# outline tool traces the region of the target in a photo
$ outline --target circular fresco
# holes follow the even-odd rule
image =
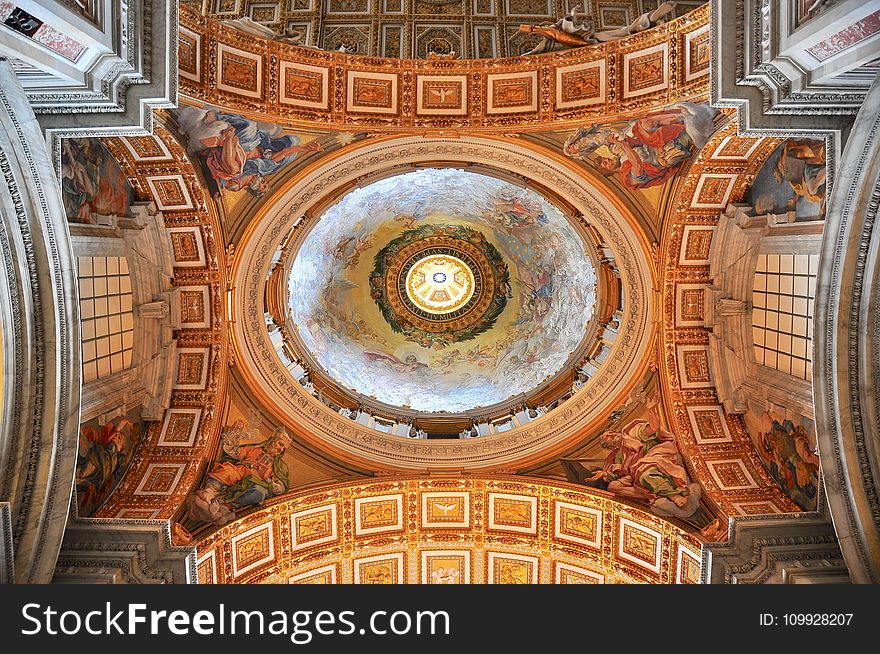
[[[595,269],[578,234],[559,210],[538,193],[489,176],[452,169],[424,169],[381,180],[350,192],[323,213],[301,244],[292,265],[289,280],[289,313],[305,354],[342,387],[383,403],[422,412],[462,412],[478,407],[486,407],[532,391],[560,371],[581,343],[595,309]]]
[[[481,232],[463,225],[429,224],[406,230],[375,254],[375,267],[370,276],[371,294],[383,316],[393,331],[402,334],[406,340],[434,349],[474,338],[492,327],[512,294],[507,266],[499,252]]]

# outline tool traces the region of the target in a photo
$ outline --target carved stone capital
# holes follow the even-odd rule
[[[837,543],[833,527],[824,516],[814,513],[762,516],[734,517],[730,519],[728,541],[723,543],[709,543],[704,546],[702,576],[703,583],[727,584],[832,583],[848,583],[850,579]]]
[[[180,547],[172,544],[170,521],[141,521],[73,519],[68,523],[52,583],[195,583],[195,547]]]

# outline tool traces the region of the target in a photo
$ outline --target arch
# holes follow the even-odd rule
[[[853,126],[837,169],[836,182],[830,196],[817,282],[814,340],[814,399],[821,463],[830,513],[842,551],[854,583],[880,582],[880,425],[880,315],[878,293],[880,286],[880,233],[875,229],[880,197],[880,81],[875,81]]]
[[[11,503],[11,538],[15,554],[15,578],[17,582],[46,583],[51,580],[67,517],[76,461],[80,392],[79,310],[75,267],[59,185],[53,171],[50,155],[29,103],[8,61],[0,61],[0,169],[5,183],[0,186],[0,247],[5,265],[0,290],[5,298],[0,311],[4,377],[0,431],[0,500]]]
[[[698,583],[702,540],[682,526],[599,491],[544,479],[480,475],[437,479],[402,477],[378,481],[352,482],[299,492],[228,524],[198,542],[197,570],[199,583],[249,584],[263,583]]]

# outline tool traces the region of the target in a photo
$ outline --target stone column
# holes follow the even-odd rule
[[[875,81],[855,122],[836,171],[834,187],[829,198],[825,232],[817,282],[814,337],[814,399],[819,450],[829,508],[839,543],[854,582],[880,584],[880,380],[880,230],[876,229],[880,196],[880,81]]]
[[[79,320],[75,265],[59,186],[41,129],[8,61],[0,63],[0,171],[4,179],[0,186],[0,245],[5,271],[0,277],[3,385],[0,412],[0,502],[9,502],[16,582],[45,583],[51,580],[68,513],[76,461],[80,395]]]

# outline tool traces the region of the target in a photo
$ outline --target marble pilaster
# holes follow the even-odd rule
[[[5,270],[3,289],[7,293],[2,310],[4,396],[0,426],[0,501],[9,502],[15,559],[15,580],[21,582],[37,583],[50,581],[68,513],[73,482],[78,436],[80,387],[79,320],[75,262],[60,191],[43,133],[9,62],[0,60],[0,172],[5,178],[0,190],[0,244]]]
[[[880,204],[880,82],[875,81],[855,122],[837,169],[835,183],[829,198],[824,239],[817,280],[814,339],[814,393],[819,451],[828,504],[840,547],[854,582],[880,583],[880,386],[880,230],[876,227]]]

